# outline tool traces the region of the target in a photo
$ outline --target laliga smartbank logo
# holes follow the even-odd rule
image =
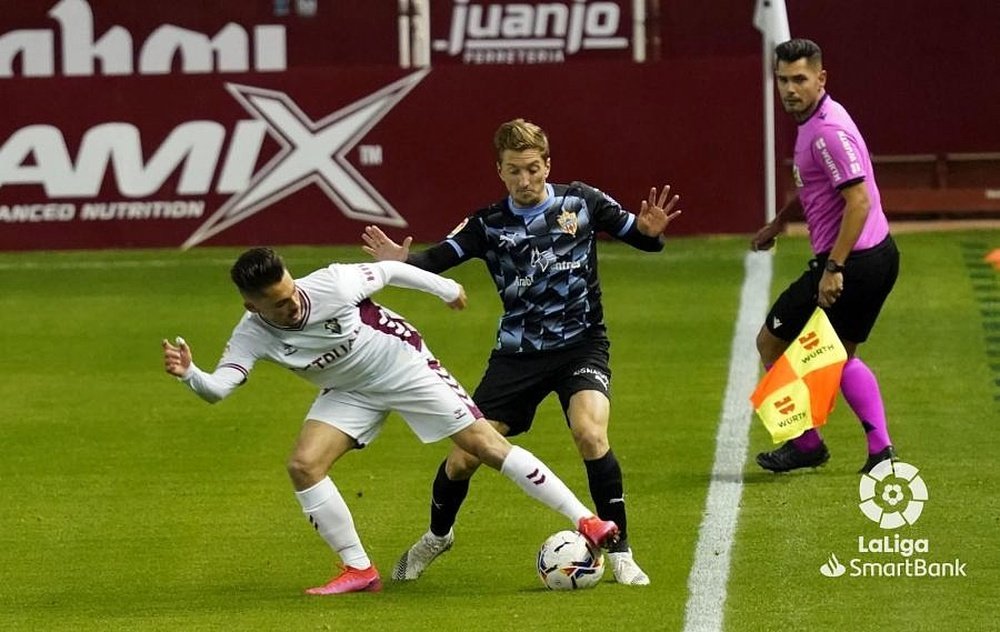
[[[929,497],[927,487],[915,466],[907,463],[885,460],[874,467],[871,472],[862,475],[858,488],[861,513],[885,531],[895,531],[890,535],[870,538],[857,536],[857,551],[859,555],[843,562],[833,552],[819,568],[821,575],[832,578],[848,575],[852,577],[926,577],[937,578],[966,576],[966,564],[957,557],[943,561],[931,558],[930,539],[906,537],[895,530],[913,526],[918,520]]]
[[[927,488],[916,467],[903,462],[894,462],[888,459],[875,466],[870,473],[863,474],[859,483],[860,509],[864,515],[884,529],[894,529],[915,523],[922,512],[924,503],[928,498]]]

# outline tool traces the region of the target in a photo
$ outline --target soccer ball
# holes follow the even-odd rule
[[[604,558],[602,552],[591,545],[581,533],[565,530],[553,534],[542,545],[537,556],[537,569],[540,577],[545,586],[553,590],[573,590],[593,587],[600,581],[604,572]]]

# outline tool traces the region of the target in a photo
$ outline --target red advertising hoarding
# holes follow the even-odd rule
[[[306,243],[356,243],[364,225],[376,222],[395,234],[430,240],[439,238],[468,213],[505,195],[495,170],[490,138],[501,121],[523,116],[544,126],[552,139],[553,181],[585,180],[635,209],[653,185],[673,184],[689,211],[676,226],[678,233],[753,229],[759,216],[760,178],[758,61],[753,57],[633,64],[633,2],[491,3],[435,3],[430,26],[433,67],[400,68],[401,17],[414,18],[391,2],[318,3],[305,12],[294,1],[277,17],[269,3],[217,2],[209,10],[190,2],[167,6],[60,0],[19,4],[0,16],[0,88],[7,111],[0,121],[0,250]],[[737,112],[727,100],[701,98],[724,83],[748,96]]]

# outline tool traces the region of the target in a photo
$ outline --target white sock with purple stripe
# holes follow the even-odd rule
[[[297,498],[315,529],[328,545],[338,554],[345,565],[361,569],[370,567],[371,563],[356,531],[351,514],[341,495],[329,477],[325,478],[306,490],[294,492]]]
[[[531,497],[569,518],[575,527],[581,518],[593,515],[577,498],[567,486],[541,461],[530,452],[518,446],[512,446],[500,469],[501,473],[513,481]]]

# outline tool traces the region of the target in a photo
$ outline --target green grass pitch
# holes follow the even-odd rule
[[[563,518],[530,501],[503,477],[485,468],[477,475],[456,529],[456,546],[415,583],[387,583],[383,593],[309,599],[301,589],[325,581],[333,571],[333,556],[304,520],[284,471],[284,461],[314,393],[310,385],[271,365],[260,364],[246,385],[219,405],[206,405],[162,371],[159,340],[183,334],[202,368],[212,368],[242,308],[226,272],[238,249],[221,249],[0,254],[0,403],[0,630],[497,630],[682,630],[694,551],[708,488],[743,271],[746,238],[671,239],[664,253],[650,256],[613,243],[600,244],[606,317],[612,340],[613,398],[611,438],[624,469],[635,555],[653,580],[648,588],[621,587],[606,580],[593,590],[561,594],[545,590],[534,573],[534,555],[545,536],[569,526]],[[818,569],[828,558],[900,561],[899,554],[858,553],[858,538],[881,538],[884,533],[857,510],[858,475],[865,448],[858,425],[841,399],[825,431],[833,458],[820,470],[777,476],[759,472],[751,456],[771,445],[760,423],[754,420],[725,608],[725,630],[997,630],[996,599],[1000,576],[998,461],[1000,408],[1000,277],[980,259],[1000,243],[1000,231],[900,234],[901,279],[862,355],[878,373],[901,459],[919,467],[931,496],[919,521],[899,535],[928,540],[928,560],[962,559],[967,578],[823,577]],[[422,445],[396,418],[373,445],[343,458],[331,473],[350,506],[367,550],[386,577],[399,554],[426,528],[429,487],[447,444]],[[441,360],[471,391],[482,373],[500,311],[482,263],[472,262],[450,272],[469,292],[470,309],[453,313],[431,296],[392,288],[375,297],[414,322]],[[589,506],[585,474],[553,398],[541,407],[532,432],[516,440],[551,465]],[[283,248],[292,273],[303,274],[331,260],[364,261],[358,248]],[[797,275],[808,255],[806,239],[787,237],[776,251],[773,293]]]

